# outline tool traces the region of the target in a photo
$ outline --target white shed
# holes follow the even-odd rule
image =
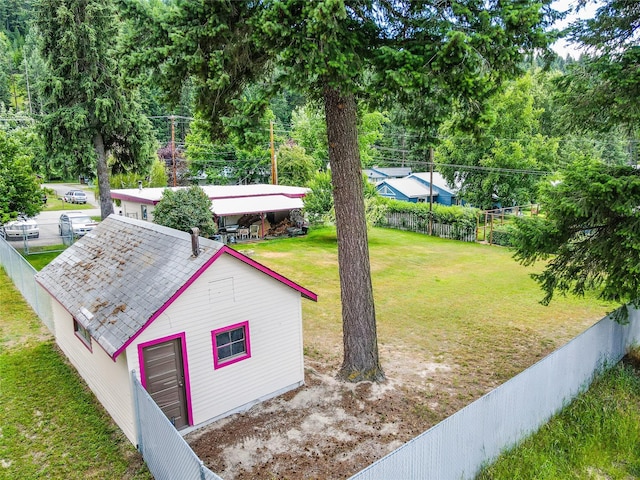
[[[238,411],[302,385],[304,380],[301,297],[317,300],[314,293],[223,244],[143,221],[111,215],[37,274],[35,279],[51,294],[57,343],[131,442],[135,444],[136,436],[130,375],[133,370],[147,390],[177,428],[185,431]]]

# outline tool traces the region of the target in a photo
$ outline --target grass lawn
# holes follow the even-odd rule
[[[640,478],[640,351],[636,351],[630,362],[619,364],[594,382],[588,392],[582,394],[534,435],[509,452],[502,455],[497,462],[484,470],[479,476],[479,480],[526,480],[535,478],[539,480],[574,479],[625,479]]]
[[[53,196],[49,196],[47,202],[44,206],[43,211],[54,211],[85,210],[92,209],[97,208],[90,203],[82,204],[77,204],[64,202],[62,199]]]
[[[529,275],[536,270],[517,264],[507,248],[446,240],[410,232],[375,228],[369,231],[370,254],[381,360],[388,377],[392,378],[396,370],[406,368],[447,370],[447,378],[441,389],[434,389],[429,402],[450,403],[449,414],[525,369],[603,317],[612,306],[595,298],[558,297],[547,307],[540,304],[543,293]],[[342,355],[340,298],[335,229],[329,228],[313,228],[308,236],[254,244],[237,249],[250,253],[254,259],[287,276],[318,294],[318,303],[303,301],[305,347],[308,356],[320,358],[339,365]],[[456,391],[453,399],[449,393]]]
[[[61,253],[61,252],[68,247],[60,243],[60,245],[45,246],[39,247],[29,247],[30,254],[26,255],[21,251],[19,251],[32,266],[38,271],[43,268]]]
[[[0,268],[0,479],[151,479],[150,475],[139,454],[113,422],[56,347],[51,337],[4,272]]]
[[[381,361],[389,380],[413,378],[404,388],[413,416],[422,419],[417,427],[421,432],[531,365],[600,319],[612,306],[594,298],[558,298],[547,307],[538,304],[543,294],[529,274],[537,270],[517,265],[506,248],[445,240],[409,232],[374,228],[368,232]],[[62,457],[69,450],[64,442],[82,445],[87,439],[91,445],[79,450],[94,452],[92,445],[101,440],[113,446],[111,455],[120,460],[107,460],[112,471],[136,453],[113,427],[74,374],[60,373],[69,368],[61,360],[53,361],[51,343],[41,341],[37,321],[26,305],[5,322],[5,305],[0,304],[0,329],[3,348],[0,367],[13,369],[1,392],[1,411],[0,461],[15,458],[26,465],[24,471],[0,469],[0,476],[11,472],[10,478],[32,478],[38,461],[50,468],[55,468],[47,459]],[[303,301],[304,335],[306,362],[315,367],[322,363],[330,373],[338,370],[342,358],[341,315],[336,236],[334,228],[313,228],[308,236],[238,245],[237,249],[318,294],[318,302]],[[79,402],[78,411],[85,413],[84,407],[102,417],[96,434],[78,423],[72,431],[64,431],[66,423],[78,420],[72,411],[55,409],[73,399]],[[74,470],[54,472],[49,478],[103,478],[105,453],[90,453],[97,463],[80,474]],[[42,389],[43,398],[25,406],[5,408],[8,402],[30,402],[19,389],[22,369],[36,372],[30,377],[32,391]],[[70,394],[61,386],[60,401],[49,385],[37,377],[42,370],[60,375],[58,382],[75,382]],[[40,436],[40,426],[50,424],[52,431]],[[37,448],[18,446],[27,441],[38,441]],[[49,434],[59,429],[63,434],[55,440]],[[130,470],[129,478],[146,478],[135,473]],[[6,290],[6,278],[3,274],[0,288]],[[74,457],[68,463],[73,466],[82,460]],[[0,298],[4,303],[5,293],[0,289]],[[110,478],[127,478],[116,473]],[[19,350],[14,345],[28,345]],[[67,440],[72,434],[80,437]],[[29,449],[37,454],[26,455]]]

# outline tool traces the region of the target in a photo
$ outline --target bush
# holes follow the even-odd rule
[[[471,230],[475,230],[477,222],[478,209],[461,206],[447,206],[439,204],[433,204],[430,213],[430,207],[428,203],[414,203],[396,200],[385,200],[383,209],[384,211],[380,225],[384,226],[384,219],[387,213],[400,213],[414,216],[418,225],[422,229],[426,229],[431,215],[433,223],[437,223],[441,224],[454,226],[456,231],[461,235]]]
[[[494,228],[490,239],[492,244],[504,246],[513,246],[514,233],[514,227],[510,225],[502,225]],[[489,235],[488,231],[486,235]]]
[[[203,190],[199,186],[194,186],[189,188],[179,189],[174,191],[169,189],[164,190],[162,198],[158,203],[154,211],[154,222],[158,224],[184,231],[190,233],[192,227],[198,227],[200,231],[200,236],[209,237],[216,233],[217,229],[210,209],[211,205],[211,201]]]

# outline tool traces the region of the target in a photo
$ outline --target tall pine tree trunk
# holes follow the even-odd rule
[[[363,184],[357,134],[357,114],[355,98],[352,94],[342,96],[336,89],[328,88],[324,91],[325,110],[337,230],[339,270],[340,276],[343,328],[344,360],[338,376],[343,379],[354,382],[369,380],[374,381],[384,381],[384,374],[379,362],[375,313],[369,258],[367,231],[363,193]]]
[[[112,213],[113,213],[113,204],[110,195],[110,191],[109,172],[106,153],[102,134],[98,133],[94,137],[93,141],[97,159],[97,177],[99,189],[99,197],[101,212],[101,218],[104,219]]]

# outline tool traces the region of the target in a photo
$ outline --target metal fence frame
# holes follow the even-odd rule
[[[132,371],[132,381],[135,417],[136,421],[138,448],[151,472],[156,480],[223,480],[218,476],[205,466],[144,388],[137,378],[135,371]]]
[[[44,290],[35,280],[34,276],[36,271],[18,251],[4,239],[0,237],[0,266],[2,266],[17,288],[51,333],[55,334],[54,327],[53,315],[49,296]]]
[[[606,317],[571,341],[523,372],[353,476],[353,480],[375,480],[392,478],[454,480],[475,478],[482,466],[492,462],[505,450],[515,445],[542,426],[581,392],[587,389],[596,374],[605,367],[614,365],[623,357],[630,347],[640,342],[640,311],[633,310],[629,325],[621,325]]]

